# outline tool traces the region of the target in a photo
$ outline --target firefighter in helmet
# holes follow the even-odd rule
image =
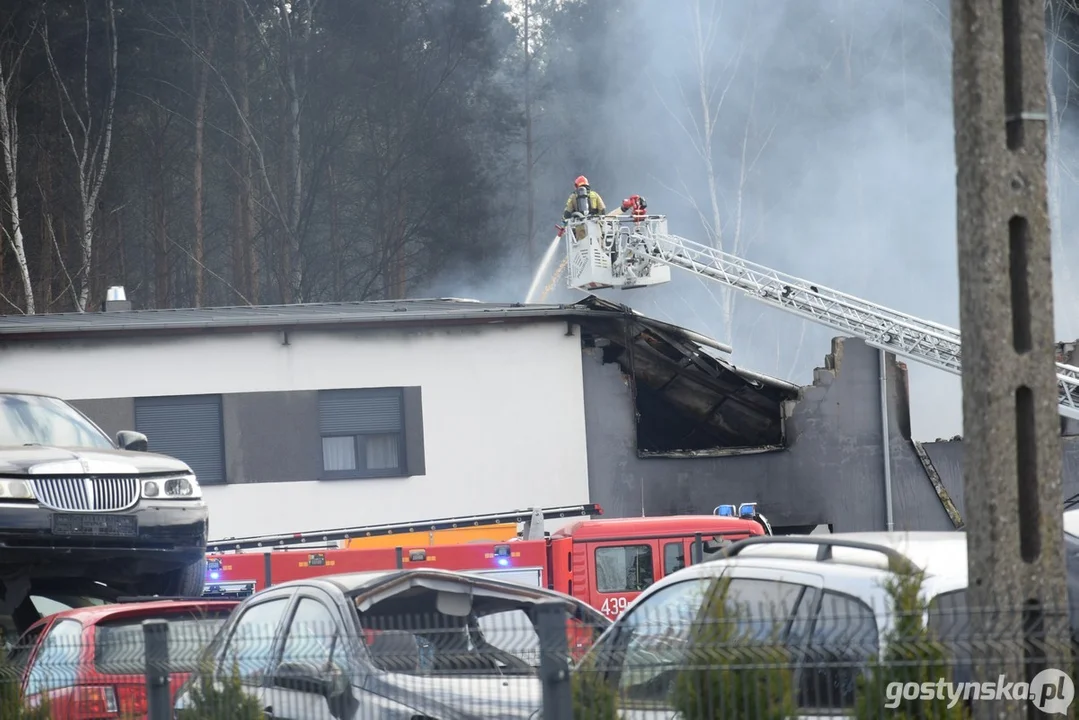
[[[623,214],[630,214],[634,222],[640,222],[648,216],[646,211],[647,204],[644,198],[637,193],[623,200],[620,209]]]
[[[597,217],[606,214],[606,206],[598,193],[592,190],[586,177],[582,175],[576,178],[574,191],[568,198],[563,215],[563,220],[567,221],[571,218],[581,219],[587,216]],[[583,240],[587,233],[584,225],[577,225],[574,229],[574,236],[578,241]],[[565,226],[559,226],[558,235],[562,236]]]
[[[606,207],[600,195],[590,188],[589,182],[585,176],[581,175],[576,178],[574,191],[568,198],[562,218],[566,221],[576,213],[585,216],[593,216],[606,214]]]

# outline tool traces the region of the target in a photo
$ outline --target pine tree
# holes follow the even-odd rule
[[[189,703],[185,709],[176,715],[183,720],[219,720],[224,717],[233,720],[262,720],[264,716],[260,702],[257,698],[245,692],[240,676],[238,664],[234,662],[229,676],[215,682],[213,662],[205,659],[200,665],[198,680],[192,684],[189,696]]]
[[[740,609],[731,608],[728,604],[729,578],[721,578],[713,583],[701,613],[691,626],[690,644],[683,667],[676,677],[672,698],[674,706],[685,720],[714,720],[753,717],[762,720],[784,720],[797,712],[794,694],[794,668],[789,650],[780,641],[778,628],[774,628],[770,639],[764,642],[750,637],[743,631],[745,618]]]
[[[11,664],[4,654],[0,652],[0,717],[4,720],[49,720],[50,716],[47,701],[43,701],[36,707],[30,707],[24,700],[19,669]]]
[[[616,691],[611,687],[610,683],[605,680],[602,669],[598,669],[594,656],[585,658],[573,671],[571,678],[573,717],[590,720],[615,720],[619,717]]]
[[[950,708],[948,699],[923,699],[901,700],[898,708],[886,708],[887,697],[886,690],[890,684],[923,683],[937,684],[940,679],[950,680],[948,648],[938,640],[924,622],[928,605],[921,594],[924,572],[911,566],[894,568],[885,586],[892,601],[895,623],[885,638],[885,650],[880,660],[870,663],[868,675],[859,678],[855,717],[860,719],[879,718],[884,713],[897,720],[957,720],[971,717],[969,711],[962,699]]]

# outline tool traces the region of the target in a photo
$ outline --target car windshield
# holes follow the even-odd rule
[[[68,404],[58,398],[20,394],[0,394],[0,446],[13,447],[32,445],[46,445],[64,447],[81,447],[110,449],[114,447],[110,439],[99,431],[95,426]]]
[[[382,671],[412,674],[463,674],[532,675],[537,672],[540,660],[539,636],[531,616],[529,603],[477,596],[473,599],[471,609],[461,614],[445,614],[431,607],[424,607],[427,594],[433,606],[435,592],[420,592],[403,601],[391,598],[361,613],[361,625],[371,661]],[[588,649],[603,629],[567,616],[567,641],[572,655]]]
[[[94,649],[94,664],[97,671],[104,674],[143,674],[145,670],[145,652],[143,622],[147,617],[98,623],[95,630]],[[160,617],[168,622],[168,658],[173,672],[192,672],[197,670],[197,662],[201,652],[207,647],[228,616],[228,611],[215,611],[199,615],[186,614]]]

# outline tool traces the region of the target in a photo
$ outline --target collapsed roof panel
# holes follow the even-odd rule
[[[696,333],[636,313],[628,307],[590,296],[576,304],[580,307],[607,312],[581,318],[585,344],[603,348],[603,361],[617,363],[627,377],[632,377],[638,416],[638,451],[642,454],[716,455],[772,449],[783,446],[786,403],[800,397],[799,386],[738,368],[712,351],[723,346]]]

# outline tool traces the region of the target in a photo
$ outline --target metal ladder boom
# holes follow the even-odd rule
[[[306,545],[310,543],[326,543],[355,538],[381,536],[403,533],[422,532],[513,523],[523,523],[534,519],[536,511],[531,509],[402,523],[394,523],[304,532],[222,539],[208,542],[207,553],[217,553],[259,548],[285,548],[295,545]],[[599,504],[589,504],[552,507],[539,510],[544,520],[603,514]]]
[[[631,235],[626,247],[641,257],[662,262],[719,282],[756,300],[862,339],[870,345],[955,374],[961,374],[961,341],[959,331],[941,324],[919,318],[750,262],[731,254],[671,234]],[[1056,363],[1059,411],[1063,416],[1079,419],[1079,367]]]

